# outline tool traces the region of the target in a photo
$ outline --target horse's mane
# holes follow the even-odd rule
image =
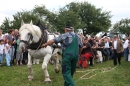
[[[21,31],[25,29],[27,29],[34,35],[36,35],[40,38],[42,34],[40,28],[38,26],[30,24],[25,24],[22,26],[21,27],[19,31]]]

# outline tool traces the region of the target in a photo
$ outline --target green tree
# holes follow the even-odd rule
[[[72,2],[59,9],[59,12],[52,12],[47,9],[46,8],[44,5],[40,6],[36,5],[31,11],[27,11],[23,10],[13,15],[14,20],[11,21],[7,18],[5,19],[3,24],[2,25],[2,29],[4,26],[4,29],[11,28],[12,30],[12,28],[16,29],[15,28],[19,29],[21,24],[22,19],[23,21],[24,19],[25,23],[29,23],[32,20],[34,24],[40,19],[44,26],[45,25],[47,24],[49,29],[53,31],[56,31],[63,32],[63,29],[67,23],[73,24],[71,25],[74,26],[75,30],[81,28],[86,28],[87,30],[86,32],[89,34],[93,33],[94,34],[95,34],[101,31],[107,31],[111,25],[110,17],[111,19],[110,11],[104,11],[100,8],[96,8],[96,7],[87,2]]]
[[[36,5],[33,10],[33,13],[39,15],[39,19],[42,21],[44,26],[47,25],[48,27],[51,31],[55,31],[56,29],[55,25],[56,21],[57,14],[49,11],[50,10],[46,9],[47,8],[43,5],[40,6]]]
[[[7,33],[9,30],[10,28],[11,30],[11,26],[10,19],[9,18],[5,18],[5,19],[2,24],[1,27],[1,28],[3,31],[3,33]]]
[[[130,34],[130,19],[126,18],[127,19],[121,19],[119,22],[115,23],[113,27],[114,31],[116,31],[117,33],[117,31],[121,33],[128,34],[126,35]]]
[[[25,23],[30,23],[31,19],[35,25],[38,21],[39,20],[39,16],[36,14],[35,14],[31,11],[27,11],[23,10],[22,12],[17,12],[17,13],[13,15],[13,19],[11,22],[9,18],[5,18],[4,22],[2,23],[1,28],[5,34],[6,33],[7,33],[9,29],[19,29],[21,27],[21,23],[22,19]]]
[[[100,8],[97,8],[89,3],[87,2],[72,2],[68,4],[62,8],[61,7],[58,15],[56,18],[57,23],[55,23],[55,25],[59,31],[61,31],[63,27],[64,27],[66,23],[70,23],[76,28],[74,29],[85,28],[88,30],[86,32],[89,34],[93,33],[94,34],[95,34],[101,31],[105,31],[106,32],[109,28],[111,26],[111,22],[110,20],[111,16],[109,11],[107,12],[108,11],[104,11]]]
[[[14,15],[13,16],[14,20],[12,22],[11,20],[12,26],[12,28],[16,28],[19,29],[21,25],[21,23],[22,19],[25,23],[30,23],[31,19],[35,25],[37,23],[39,19],[38,15],[35,14],[31,11],[25,11],[23,10],[22,12],[18,12]]]

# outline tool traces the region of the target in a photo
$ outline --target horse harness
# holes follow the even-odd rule
[[[41,37],[37,43],[34,43],[30,44],[29,49],[36,50],[43,48],[42,47],[41,48],[42,44],[46,43],[48,38],[47,35],[46,31],[44,30],[42,30],[42,34]],[[43,39],[44,39],[44,40],[43,41]]]
[[[46,35],[48,35],[46,31],[45,30],[40,28],[40,29],[42,33],[41,37],[37,43],[35,43],[29,44],[29,40],[30,42],[33,38],[33,35],[30,33],[28,34],[30,38],[29,39],[28,41],[22,40],[19,41],[22,42],[26,44],[28,46],[25,48],[29,49],[36,50],[43,48],[41,47],[43,43],[44,44],[47,42],[48,38],[48,36]],[[60,45],[53,43],[55,44],[51,45],[53,48],[52,54],[53,52],[54,54],[54,50],[57,48],[61,48],[61,46],[58,46]],[[56,37],[55,34],[50,34],[53,35],[55,36],[53,37]],[[44,40],[43,41],[43,39],[44,39]]]
[[[46,43],[48,38],[47,35],[46,31],[45,30],[41,30],[42,34],[41,37],[37,43],[35,43],[29,44],[29,40],[30,41],[33,39],[33,35],[31,33],[27,34],[29,35],[29,39],[28,41],[22,40],[19,41],[22,42],[26,44],[28,46],[26,48],[28,49],[37,50],[41,48],[42,44]],[[44,39],[44,40],[43,41],[43,39]]]
[[[19,41],[22,42],[26,44],[28,48],[29,46],[29,41],[33,39],[33,37],[31,33],[28,34],[30,38],[29,39],[28,41],[22,40]]]

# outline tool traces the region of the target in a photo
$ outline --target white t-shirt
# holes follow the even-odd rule
[[[124,49],[127,48],[129,43],[128,44],[129,40],[125,40],[125,44],[124,42],[123,47]]]
[[[9,52],[10,48],[7,49],[7,47],[10,45],[6,44],[5,45],[5,54],[7,54]]]
[[[114,41],[114,49],[117,49],[117,41],[118,40]]]
[[[3,33],[1,37],[0,35],[0,39],[3,39],[4,37]]]
[[[1,45],[0,46],[0,54],[3,54],[4,48],[5,50],[4,44],[3,44]]]

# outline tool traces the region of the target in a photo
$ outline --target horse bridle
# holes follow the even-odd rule
[[[31,42],[29,41],[33,39],[33,37],[31,33],[28,33],[29,37],[30,37],[28,41],[22,40],[19,41],[22,42],[26,44],[27,45],[27,49],[30,45],[29,42]]]

